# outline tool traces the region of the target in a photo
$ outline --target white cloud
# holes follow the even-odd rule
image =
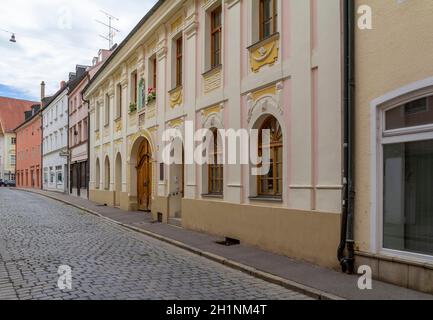
[[[98,24],[94,20],[107,21],[100,9],[110,13],[121,19],[114,25],[122,32],[115,37],[115,42],[120,43],[154,4],[156,0],[39,0],[2,0],[0,10],[0,28],[15,32],[18,42],[14,44],[8,41],[9,37],[7,33],[0,32],[0,83],[24,92],[34,99],[38,99],[40,90],[39,85],[43,79],[47,85],[47,94],[53,94],[58,88],[60,81],[67,79],[69,72],[74,71],[76,64],[89,65],[99,49],[108,47],[108,42],[101,38],[98,34],[108,34],[108,28]]]

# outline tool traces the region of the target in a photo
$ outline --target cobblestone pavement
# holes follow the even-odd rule
[[[179,299],[183,300],[200,299],[213,300],[226,299],[230,300],[293,299],[308,299],[308,297],[275,285],[260,280],[164,243],[110,223],[74,208],[40,196],[23,192],[0,188],[0,299],[35,299],[39,300],[66,299],[104,300],[113,299],[131,300],[144,299]],[[59,278],[58,269],[62,264],[72,267],[72,290],[60,290],[57,285]]]

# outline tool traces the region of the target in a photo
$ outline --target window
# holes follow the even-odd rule
[[[221,195],[223,194],[224,182],[223,175],[224,177],[224,166],[221,158],[222,152],[220,145],[218,142],[218,129],[212,129],[213,137],[213,149],[210,153],[210,163],[208,166],[208,175],[209,179],[208,192],[210,194]]]
[[[44,168],[44,184],[47,184],[48,182],[48,168]]]
[[[55,173],[53,170],[53,167],[50,167],[50,183],[52,184],[54,183]]]
[[[259,156],[263,156],[263,150],[265,147],[269,148],[270,154],[270,169],[267,175],[258,176],[258,195],[262,196],[281,197],[283,188],[282,184],[283,158],[283,138],[281,126],[274,117],[271,116],[264,121],[259,133]],[[264,130],[269,130],[270,136],[270,145],[268,146],[263,144],[264,136],[263,138]]]
[[[211,16],[211,67],[213,68],[219,66],[221,63],[221,55],[222,33],[222,9],[220,5],[219,7],[212,11]]]
[[[123,85],[119,84],[117,86],[117,100],[116,115],[116,119],[117,119],[121,118],[122,114],[122,105],[123,101],[122,92],[122,86]]]
[[[137,107],[138,97],[138,76],[137,72],[134,72],[132,75],[131,79],[132,85],[131,96],[131,100]]]
[[[13,166],[17,165],[16,164],[16,156],[15,155],[11,155],[10,158],[10,164]]]
[[[273,34],[277,32],[277,5],[276,0],[260,0],[260,40],[266,39]]]
[[[110,121],[110,99],[109,95],[106,95],[105,100],[105,120],[104,125],[107,126],[109,125]]]
[[[57,182],[58,184],[62,184],[63,182],[63,177],[62,166],[57,166],[56,169],[56,176]]]
[[[382,211],[383,248],[405,252],[428,255],[433,255],[433,115],[433,96],[412,101],[384,111],[384,125],[381,136],[382,164],[382,189],[383,198]]]
[[[152,68],[153,76],[152,74],[153,83],[153,87],[155,90],[156,92],[157,86],[157,60],[155,56],[152,60]]]
[[[100,129],[101,114],[100,109],[101,107],[99,103],[96,104],[95,121],[95,131],[99,131]]]
[[[13,137],[11,139],[11,145],[16,145],[16,139],[17,138]]]
[[[182,71],[183,65],[183,39],[181,36],[180,38],[176,40],[176,87],[181,86],[182,86],[182,79],[183,75]]]

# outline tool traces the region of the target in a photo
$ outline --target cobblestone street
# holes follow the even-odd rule
[[[249,299],[253,300],[266,299],[307,299],[306,296],[257,279],[156,240],[115,225],[66,205],[37,195],[0,188],[0,299],[149,299],[205,299],[209,300],[228,299]],[[62,264],[72,267],[72,290],[60,290],[57,285],[59,278],[58,269]]]

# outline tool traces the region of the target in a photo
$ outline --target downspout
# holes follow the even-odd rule
[[[354,245],[354,202],[355,198],[353,157],[354,153],[354,90],[355,88],[354,75],[355,68],[354,63],[354,54],[355,44],[354,40],[355,34],[355,11],[354,0],[344,0],[344,28],[343,32],[344,40],[344,137],[344,144],[343,148],[344,152],[343,189],[343,199],[341,229],[341,238],[338,250],[338,257],[343,273],[354,274],[354,268],[355,254]]]
[[[91,133],[90,126],[90,105],[89,100],[85,100],[84,97],[83,92],[81,92],[81,98],[83,102],[87,104],[88,111],[87,120],[87,163],[86,167],[87,181],[86,180],[87,186],[87,197],[89,200],[90,190],[90,140],[90,131]],[[88,71],[87,76],[88,83],[90,83],[91,79],[89,72]]]

